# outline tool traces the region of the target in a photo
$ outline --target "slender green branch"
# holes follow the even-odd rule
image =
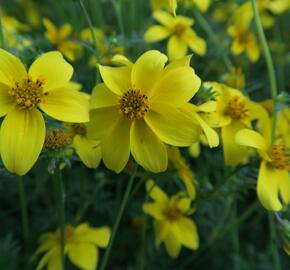
[[[22,176],[18,176],[18,190],[20,202],[21,213],[22,221],[22,226],[24,239],[26,251],[27,253],[29,249],[29,225],[28,214],[27,203],[27,199]]]
[[[4,37],[3,28],[2,19],[0,16],[0,48],[4,48],[3,49],[5,48]]]
[[[269,80],[270,82],[270,87],[273,103],[272,124],[272,143],[273,143],[275,139],[276,121],[276,115],[277,95],[278,91],[277,90],[277,83],[273,62],[269,48],[267,42],[264,31],[262,25],[259,13],[257,7],[256,0],[252,0],[252,5],[254,16],[257,31],[262,48],[265,58],[267,66]]]
[[[200,12],[199,13],[198,9],[194,8],[195,9],[192,9],[194,17],[209,37],[216,45],[220,47],[221,45],[221,43],[212,29],[210,25]],[[228,71],[230,71],[231,70],[233,65],[232,65],[231,61],[224,51],[222,54],[222,58],[225,65]]]
[[[138,165],[136,163],[135,166],[133,173],[130,178],[124,195],[120,206],[117,213],[115,221],[113,227],[109,243],[104,255],[101,266],[100,265],[100,270],[105,270],[107,265],[108,261],[112,248],[118,229],[126,206],[129,198],[130,193],[132,189],[134,180],[137,172]]]
[[[54,177],[55,185],[57,188],[57,200],[59,216],[60,234],[60,244],[61,256],[61,260],[62,270],[65,270],[65,197],[64,188],[63,184],[61,171],[57,168],[54,174]]]
[[[120,0],[119,1],[113,0],[111,0],[112,5],[114,9],[117,19],[118,26],[120,31],[121,31],[121,35],[122,34],[124,38],[125,36],[125,30],[123,22],[122,10]]]

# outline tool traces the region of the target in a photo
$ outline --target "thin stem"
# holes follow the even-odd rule
[[[3,49],[5,48],[4,37],[3,30],[3,26],[1,16],[0,19],[0,48],[4,48]]]
[[[22,221],[22,226],[24,239],[26,251],[27,253],[29,249],[29,225],[28,214],[27,203],[27,199],[22,176],[18,176],[18,190],[20,202],[21,213]]]
[[[125,36],[125,31],[123,21],[122,11],[121,7],[120,0],[119,1],[113,0],[111,0],[112,5],[114,9],[117,19],[118,26],[120,31],[123,36],[124,38]]]
[[[60,234],[60,244],[61,256],[61,260],[62,270],[65,270],[65,197],[64,188],[63,184],[61,171],[57,168],[54,174],[54,176],[55,184],[57,188],[57,200],[59,216]]]
[[[212,29],[210,25],[200,12],[199,13],[198,9],[194,9],[192,10],[195,17],[195,18],[203,29],[207,34],[211,40],[219,46],[220,46],[221,43]],[[232,68],[232,64],[228,56],[224,53],[222,54],[222,58],[227,69],[229,72]]]
[[[238,224],[234,224],[236,225],[232,227],[232,235],[233,247],[235,254],[236,255],[238,256],[240,252],[239,234],[239,228]],[[233,203],[233,218],[234,222],[236,219],[237,221],[238,215],[237,198],[235,196]],[[240,269],[240,265],[238,261],[236,260],[234,260],[234,268],[235,270],[239,270]]]
[[[277,94],[277,83],[273,62],[269,48],[267,42],[264,31],[262,25],[259,13],[257,7],[256,0],[252,0],[252,7],[253,9],[256,28],[260,41],[265,58],[268,72],[268,78],[269,76],[271,94],[273,102],[272,124],[272,143],[273,143],[275,139],[276,121],[276,116]]]
[[[144,219],[144,223],[142,229],[141,244],[140,261],[140,265],[139,269],[142,270],[144,270],[145,263],[144,259],[145,255],[145,251],[146,237],[147,224],[148,216],[145,212],[143,216]],[[147,192],[146,197],[148,197],[148,193]]]
[[[270,234],[271,250],[274,264],[274,269],[277,270],[282,270],[281,265],[279,254],[276,241],[277,235],[275,225],[274,216],[272,213],[268,213],[268,220],[269,224]]]
[[[109,243],[104,255],[101,266],[100,265],[100,270],[105,270],[107,265],[108,261],[112,248],[114,242],[119,226],[121,220],[126,206],[129,198],[130,193],[132,189],[134,180],[137,172],[137,168],[138,166],[136,163],[135,166],[133,173],[130,178],[124,195],[120,206],[117,213],[115,221],[113,227]]]

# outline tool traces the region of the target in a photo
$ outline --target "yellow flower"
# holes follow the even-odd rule
[[[177,1],[178,0],[151,0],[151,4],[153,9],[156,10],[158,10],[162,8],[165,8],[173,14],[176,15]]]
[[[206,52],[206,44],[205,40],[199,37],[194,31],[191,27],[194,23],[193,19],[182,16],[178,16],[174,17],[170,14],[166,12],[162,11],[157,11],[153,13],[153,17],[163,25],[155,25],[150,27],[145,33],[144,38],[146,42],[156,42],[164,39],[169,38],[167,46],[167,51],[169,58],[171,61],[185,56],[188,50],[188,47],[197,54],[203,56]]]
[[[181,155],[180,150],[176,147],[168,147],[168,151],[169,159],[173,164],[174,167],[177,171],[179,176],[184,183],[186,187],[188,195],[191,200],[195,199],[196,193],[196,186],[197,182],[194,175],[186,161]]]
[[[245,87],[245,77],[244,73],[243,73],[241,68],[235,67],[233,67],[230,71],[230,72],[226,74],[226,84],[231,87],[236,89],[243,90]]]
[[[71,262],[80,269],[87,270],[95,270],[98,263],[99,253],[98,248],[106,248],[108,244],[110,236],[110,229],[107,227],[94,228],[85,223],[83,223],[75,227],[67,225],[65,229],[65,254],[67,254]],[[45,253],[38,265],[36,270],[42,270],[46,265],[48,270],[61,270],[60,237],[60,233],[58,229],[55,233],[47,233],[42,235],[39,239],[40,245],[33,256],[33,259],[40,254]]]
[[[234,138],[235,134],[240,130],[248,127],[251,128],[251,121],[255,119],[264,119],[268,113],[259,105],[251,101],[238,90],[219,83],[212,82],[208,82],[205,84],[216,92],[217,96],[215,97],[217,104],[215,112],[204,113],[204,117],[211,127],[221,127],[221,135],[223,143],[223,147],[225,163],[230,166],[235,166],[243,162],[249,153],[248,149],[235,143]]]
[[[180,2],[182,2],[187,9],[192,8],[194,6],[196,6],[200,11],[204,13],[205,12],[207,11],[212,1],[213,0],[180,0]]]
[[[0,140],[1,156],[4,164],[8,170],[19,175],[23,175],[27,173],[37,160],[43,146],[45,137],[45,123],[42,115],[39,109],[51,117],[61,121],[72,122],[89,122],[88,105],[88,100],[79,92],[65,87],[66,83],[71,79],[73,72],[72,66],[65,61],[60,53],[55,51],[46,53],[42,55],[34,61],[27,72],[25,66],[18,58],[4,50],[0,50],[0,117],[5,116],[1,127]]]
[[[235,139],[238,144],[251,147],[257,149],[262,161],[260,165],[257,183],[257,194],[262,205],[269,211],[279,211],[283,209],[283,205],[287,206],[290,202],[290,175],[289,177],[290,164],[289,145],[287,145],[280,139],[276,140],[274,144],[271,146],[270,133],[270,124],[268,125],[263,125],[262,135],[254,130],[246,129],[241,130],[236,134]]]
[[[69,135],[72,137],[72,145],[75,149],[77,154],[80,158],[83,163],[89,168],[96,168],[99,166],[101,159],[101,144],[100,140],[90,139],[89,140],[89,136],[87,132],[87,124],[83,123],[74,123],[72,124],[66,124],[65,126],[67,127]]]
[[[158,51],[152,50],[145,53],[133,64],[125,60],[126,66],[117,67],[99,66],[100,73],[104,82],[95,87],[91,100],[91,119],[88,128],[92,138],[101,139],[102,147],[102,157],[105,164],[109,169],[119,172],[124,168],[128,161],[131,152],[135,160],[147,170],[154,172],[166,171],[168,158],[165,144],[177,146],[187,146],[193,143],[198,137],[198,128],[193,120],[179,110],[181,106],[187,103],[199,89],[201,81],[189,65],[190,57],[173,62],[164,68],[168,58]]]
[[[234,55],[238,55],[245,52],[250,60],[250,61],[254,62],[258,60],[260,56],[260,52],[255,35],[249,31],[249,27],[253,17],[252,12],[248,12],[247,6],[240,8],[235,12],[233,25],[228,28],[228,34],[233,37],[233,41],[231,47],[231,51]]]
[[[191,200],[187,197],[182,196],[181,194],[173,196],[170,198],[155,184],[153,180],[149,180],[146,184],[146,188],[149,195],[154,201],[154,202],[143,204],[143,211],[154,218],[154,227],[156,238],[156,244],[157,248],[163,241],[165,243],[165,247],[169,255],[174,258],[178,257],[181,250],[182,245],[190,249],[195,250],[199,248],[199,238],[196,226],[193,220],[188,217],[188,213],[191,211],[190,206]]]
[[[54,45],[56,46],[57,50],[59,50],[67,59],[74,62],[81,49],[80,45],[78,45],[75,41],[69,40],[69,36],[71,35],[72,31],[72,27],[70,24],[66,23],[61,26],[59,30],[57,28],[49,19],[45,18],[44,17],[43,22],[43,23],[46,29],[45,37]]]

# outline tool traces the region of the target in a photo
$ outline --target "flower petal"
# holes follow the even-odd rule
[[[171,231],[168,235],[166,239],[165,240],[165,246],[168,253],[172,258],[177,258],[180,253],[181,249],[181,243],[177,236]]]
[[[262,161],[260,166],[257,185],[257,192],[259,199],[261,203],[264,207],[265,208],[270,211],[278,211],[282,209],[282,205],[279,199],[279,182],[281,179],[281,175],[280,170],[275,169],[268,166],[266,161]],[[283,178],[283,173],[282,176]]]
[[[89,102],[87,98],[80,92],[75,90],[69,89],[57,89],[47,92],[47,96],[45,94],[44,101],[38,105],[45,113],[54,118],[61,121],[68,122],[81,123],[89,121]]]
[[[98,65],[100,72],[102,78],[105,84],[111,91],[117,95],[122,95],[122,93],[126,92],[131,86],[131,72],[132,68],[130,66],[116,67],[110,67],[106,66]]]
[[[279,181],[280,194],[284,204],[287,206],[290,202],[290,176],[288,171],[286,170],[281,170],[280,174]]]
[[[0,49],[0,82],[5,84],[11,87],[15,87],[15,81],[20,82],[26,78],[27,77],[27,73],[24,65],[17,57],[2,49]]]
[[[68,245],[68,255],[73,264],[82,269],[91,270],[95,270],[97,265],[98,259],[98,251],[96,247],[92,244],[86,243],[71,243],[73,244]]]
[[[187,45],[189,46],[191,50],[197,54],[202,56],[205,55],[207,49],[207,45],[204,39],[203,39],[196,34],[193,30],[189,29],[185,32],[185,33],[182,38],[186,41]]]
[[[188,102],[195,94],[198,90],[200,88],[201,82],[200,78],[196,75],[193,69],[189,67],[183,67],[177,68],[172,70],[168,72],[163,76],[161,78],[157,83],[152,91],[150,101],[154,102],[158,102],[167,103],[175,107],[179,107],[184,104]]]
[[[160,202],[164,202],[168,201],[168,198],[165,192],[160,188],[159,187],[151,178],[150,180],[146,181],[146,190],[151,198],[156,201]]]
[[[43,91],[45,92],[59,88],[63,87],[67,82],[69,82],[73,74],[73,67],[67,62],[65,60],[60,52],[54,51],[43,54],[34,61],[30,67],[28,74],[32,77],[33,81],[38,79],[44,81],[43,86]]]
[[[146,94],[150,92],[153,88],[155,84],[162,75],[165,64],[168,60],[166,55],[163,54],[156,50],[150,50],[141,55],[133,66],[132,71],[132,86],[142,91]]]
[[[156,238],[155,242],[157,247],[167,238],[169,233],[170,233],[170,225],[168,221],[166,220],[162,221],[156,220],[153,225],[154,227],[155,234]]]
[[[174,21],[174,19],[172,15],[167,12],[163,11],[158,10],[160,11],[156,11],[153,13],[153,17],[160,23],[169,28],[173,25]]]
[[[186,42],[179,38],[175,36],[172,36],[169,40],[167,46],[167,51],[170,61],[175,60],[181,58],[186,55],[188,47],[187,46]]]
[[[73,146],[76,150],[76,152],[84,164],[89,168],[96,168],[99,166],[101,159],[101,150],[100,141],[96,140],[91,140],[79,135],[77,135],[73,138],[73,142],[72,144]]]
[[[107,107],[116,105],[117,103],[117,98],[118,96],[116,95],[107,88],[105,84],[102,83],[95,86],[92,92],[92,94],[90,102],[90,109],[94,109]]]
[[[188,55],[178,59],[171,62],[166,66],[164,70],[164,74],[175,69],[183,67],[190,67],[190,63],[192,55]]]
[[[9,112],[2,123],[0,141],[1,155],[4,165],[9,171],[18,175],[24,175],[29,171],[36,162],[44,144],[45,134],[45,125],[44,120],[41,114],[38,110],[23,110],[16,108]]]
[[[171,145],[178,146],[188,146],[195,142],[199,139],[199,129],[196,125],[191,119],[175,108],[165,104],[158,103],[155,107],[150,110],[146,116],[145,114],[145,121],[154,132],[162,141]]]
[[[170,35],[170,31],[166,27],[158,25],[153,25],[155,26],[152,26],[145,32],[144,37],[145,41],[148,42],[154,42],[162,40],[166,38]]]
[[[167,150],[164,144],[152,131],[144,121],[143,119],[134,121],[131,127],[130,134],[130,146],[131,152],[135,160],[145,169],[156,173],[165,171],[167,168],[168,158],[167,154]]]
[[[121,172],[126,165],[129,159],[130,153],[130,130],[131,122],[125,118],[121,117],[115,123],[108,131],[104,137],[102,141],[102,153],[103,161],[106,167],[118,173]]]
[[[11,96],[8,93],[8,92],[10,89],[7,85],[0,83],[0,117],[1,117],[7,114],[15,105],[15,99]]]
[[[164,209],[159,206],[158,203],[144,203],[143,206],[143,211],[147,214],[151,216],[156,220],[163,220],[164,218],[163,211]]]

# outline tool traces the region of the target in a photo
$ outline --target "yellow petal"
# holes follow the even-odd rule
[[[89,270],[95,270],[97,265],[98,259],[98,251],[96,247],[94,245],[86,243],[75,243],[68,245],[68,256],[72,263],[78,267],[82,269]]]
[[[158,220],[153,222],[155,223],[153,224],[156,238],[155,242],[157,247],[167,238],[169,233],[170,233],[170,226],[169,222],[165,220],[164,221],[160,221]]]
[[[286,170],[284,170],[280,172],[279,185],[280,190],[280,194],[284,204],[285,204],[287,207],[290,202],[290,176],[288,171]]]
[[[159,203],[144,203],[143,206],[143,211],[151,216],[156,220],[163,220],[164,218],[163,211],[164,209],[157,204]]]
[[[61,262],[60,249],[59,247],[55,247],[52,251],[52,253],[48,262],[47,269],[48,270],[62,270]]]
[[[54,51],[50,51],[52,52],[45,53],[38,57],[32,64],[29,69],[28,74],[32,77],[33,81],[38,79],[44,82],[43,85],[43,91],[45,92],[59,88],[63,87],[68,82],[69,82],[73,74],[73,67],[67,62],[65,60],[60,52]]]
[[[15,99],[7,93],[11,89],[7,85],[0,83],[0,117],[1,117],[5,115],[15,106]]]
[[[199,136],[199,129],[193,121],[188,117],[175,108],[165,104],[158,103],[145,117],[145,121],[151,128],[158,137],[164,142],[174,146],[188,146],[198,140]]]
[[[199,37],[193,30],[190,29],[186,31],[182,38],[186,41],[191,50],[197,54],[202,56],[205,55],[207,48],[207,46],[205,40]]]
[[[185,67],[190,67],[190,63],[192,56],[193,55],[189,55],[185,56],[181,58],[175,60],[171,62],[166,66],[164,70],[164,74],[178,68]]]
[[[122,95],[122,93],[126,92],[131,86],[131,67],[126,66],[124,67],[111,67],[98,65],[101,75],[102,78],[105,84],[111,91],[117,95]]]
[[[43,19],[43,23],[45,27],[47,30],[45,34],[46,37],[50,42],[55,43],[57,42],[58,36],[58,29],[56,27],[49,19],[45,18]]]
[[[0,49],[0,82],[7,85],[11,87],[15,87],[15,81],[20,82],[26,78],[27,78],[27,73],[24,65],[23,64],[17,57],[2,49]]]
[[[153,13],[153,17],[160,23],[169,28],[173,25],[174,21],[174,19],[172,15],[167,12],[163,11],[156,11]]]
[[[186,55],[187,51],[187,44],[183,40],[178,37],[174,36],[172,36],[169,40],[167,46],[167,50],[168,56],[171,62],[172,61],[181,58]]]
[[[182,244],[188,248],[195,250],[199,247],[199,238],[196,225],[195,224],[191,219],[183,217],[184,218],[182,218],[176,222],[177,230]]]
[[[237,144],[234,140],[235,136],[239,130],[243,129],[246,127],[239,121],[233,121],[230,125],[223,127],[222,130],[221,134],[223,143],[223,150],[224,154],[225,164],[229,166],[235,166],[241,163],[246,157],[248,153],[248,151],[247,147]]]
[[[152,91],[151,96],[151,102],[158,102],[167,103],[173,106],[178,107],[188,102],[196,93],[200,87],[201,81],[199,77],[195,73],[193,69],[189,67],[180,67],[182,68],[177,68],[170,71],[165,74],[157,83]]]
[[[163,54],[156,50],[150,50],[141,55],[133,66],[132,71],[132,85],[137,89],[139,89],[146,94],[150,92],[158,80],[162,75],[165,64],[167,61],[167,57]]]
[[[256,62],[259,58],[260,54],[260,51],[258,46],[257,41],[254,35],[252,35],[247,45],[246,52],[249,58],[252,62]]]
[[[113,56],[111,60],[113,63],[126,66],[132,66],[133,64],[128,58],[123,55],[119,54],[117,54]]]
[[[180,241],[174,233],[170,232],[165,240],[165,246],[168,253],[172,258],[177,258],[179,256],[181,249],[181,243]]]
[[[69,89],[57,89],[52,91],[47,92],[44,98],[44,101],[39,104],[39,106],[45,113],[54,118],[58,120],[66,122],[81,123],[89,121],[89,102],[87,98],[80,92],[75,90]]]
[[[70,35],[72,31],[72,26],[70,24],[66,23],[62,25],[59,31],[59,37],[60,39],[64,39]]]
[[[148,42],[154,42],[162,40],[166,38],[170,35],[170,31],[166,28],[162,26],[157,25],[153,25],[155,26],[151,26],[145,33],[144,36],[145,41]]]
[[[197,111],[200,112],[212,112],[216,110],[217,106],[217,102],[213,101],[208,101],[198,106],[197,107]]]
[[[101,159],[101,150],[100,141],[96,140],[91,140],[79,135],[76,135],[73,139],[73,146],[76,150],[76,152],[84,164],[89,168],[96,168],[99,166]]]
[[[200,155],[200,143],[198,142],[193,144],[192,144],[189,149],[189,155],[196,158],[197,157]]]
[[[112,107],[108,107],[96,109],[90,111],[90,122],[86,124],[87,128],[88,138],[93,139],[101,139],[114,124],[121,116],[116,107],[114,106]]]
[[[103,161],[106,167],[118,173],[120,173],[126,165],[129,159],[130,153],[130,130],[131,122],[125,118],[121,117],[115,123],[108,131],[104,137],[102,141],[102,153]]]
[[[145,169],[149,171],[157,173],[162,172],[166,170],[168,161],[167,150],[164,144],[152,131],[144,121],[145,120],[141,119],[133,122],[130,132],[130,146],[131,152],[135,160]]]
[[[156,184],[151,178],[150,180],[146,181],[146,190],[151,198],[156,201],[160,202],[164,202],[168,201],[168,198],[165,192],[161,189]]]
[[[279,211],[282,209],[282,205],[279,199],[279,182],[281,179],[281,175],[280,170],[275,169],[268,166],[266,161],[262,161],[261,165],[260,166],[257,185],[257,192],[259,199],[261,203],[267,210],[272,211]],[[283,173],[282,176],[283,178]]]
[[[18,175],[24,175],[29,171],[36,162],[44,144],[45,134],[45,127],[44,120],[41,114],[38,110],[21,110],[16,108],[9,112],[2,123],[0,141],[1,155],[4,165],[9,171]]]
[[[234,55],[238,55],[242,53],[245,49],[244,44],[240,43],[238,39],[235,39],[232,44],[231,47],[231,51]]]
[[[90,103],[90,109],[94,109],[106,107],[113,106],[117,104],[117,98],[118,96],[116,95],[107,88],[105,84],[101,83],[103,84],[98,84],[98,85],[94,87],[91,98]]]

